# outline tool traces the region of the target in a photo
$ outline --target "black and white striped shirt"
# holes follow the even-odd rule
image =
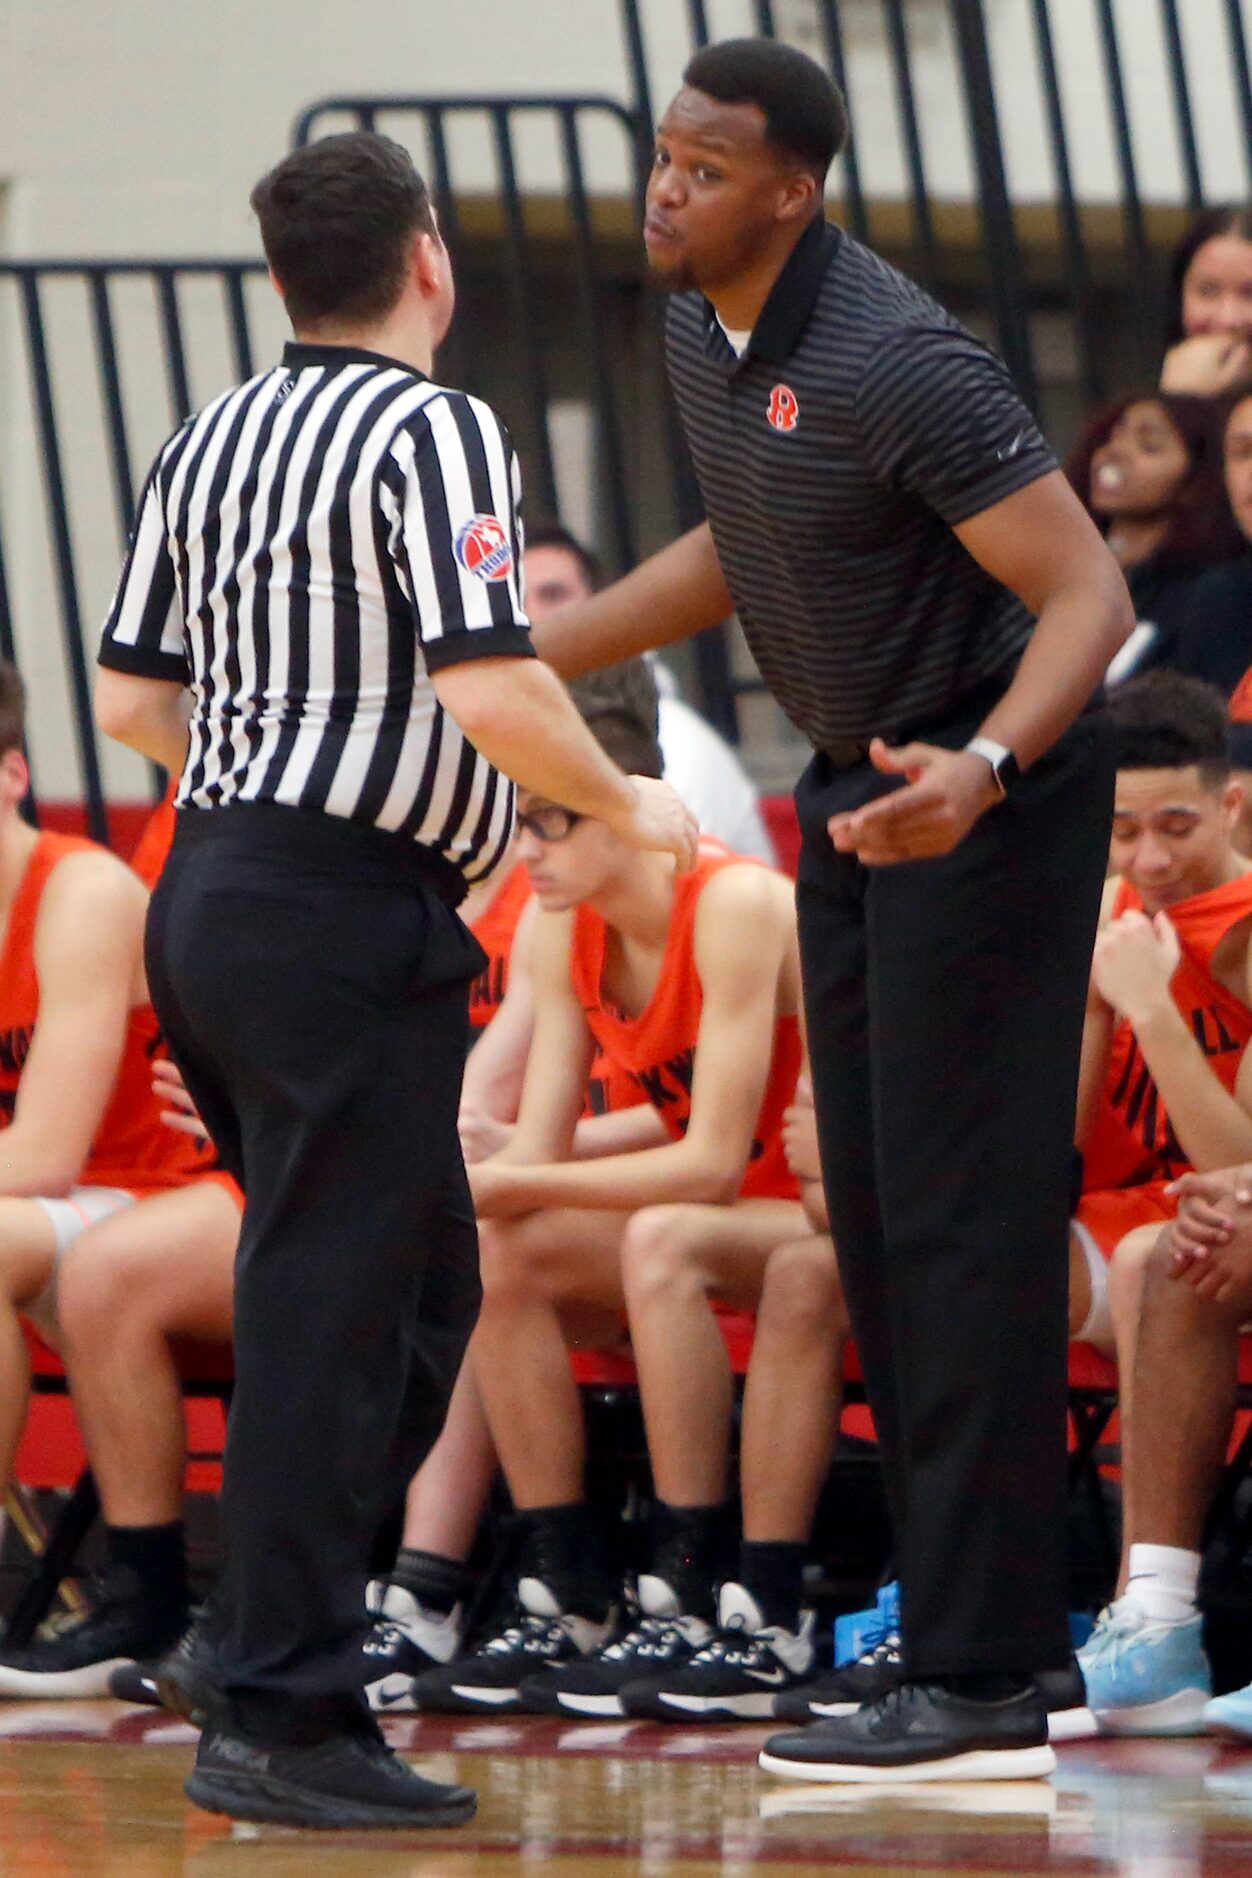
[[[1013,670],[1033,628],[1025,606],[979,567],[951,530],[1057,466],[999,360],[914,284],[854,240],[819,220],[800,238],[739,358],[703,295],[674,296],[667,317],[667,363],[715,543],[748,640],[766,685],[813,745],[828,751],[889,737],[950,715],[964,694]]]
[[[99,661],[121,672],[186,683],[193,693],[190,751],[176,797],[179,806],[213,810],[237,802],[274,802],[401,832],[453,862],[471,884],[491,872],[512,835],[513,786],[478,755],[436,699],[429,674],[469,659],[533,653],[521,595],[520,481],[516,456],[504,426],[486,404],[433,383],[410,367],[368,351],[292,343],[278,367],[226,393],[186,423],[162,449],[147,480],[132,548],[103,635]]]

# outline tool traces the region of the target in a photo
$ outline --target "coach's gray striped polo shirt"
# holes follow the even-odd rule
[[[802,237],[771,292],[742,358],[737,357],[706,298],[697,293],[673,297],[667,317],[667,362],[714,540],[748,640],[766,685],[815,746],[829,750],[943,719],[967,692],[1002,673],[1008,681],[1033,627],[1027,608],[979,567],[951,530],[1057,466],[1000,361],[914,284],[846,234],[818,219]]]

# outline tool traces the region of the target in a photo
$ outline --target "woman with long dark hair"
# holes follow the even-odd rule
[[[1194,219],[1171,258],[1173,308],[1161,380],[1161,391],[1202,396],[1224,395],[1252,371],[1252,206],[1209,208]]]
[[[1066,474],[1120,563],[1135,603],[1138,627],[1110,667],[1110,683],[1153,665],[1172,664],[1193,587],[1202,573],[1240,553],[1243,543],[1227,504],[1221,471],[1219,410],[1211,399],[1161,394],[1121,401],[1093,415],[1066,464]]]

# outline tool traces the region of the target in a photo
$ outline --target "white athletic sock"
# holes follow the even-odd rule
[[[1201,1559],[1199,1552],[1168,1546],[1134,1543],[1130,1549],[1128,1579],[1125,1598],[1139,1609],[1145,1617],[1154,1622],[1183,1623],[1197,1615],[1196,1593]]]

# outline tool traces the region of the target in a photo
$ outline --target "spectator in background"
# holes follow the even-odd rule
[[[659,696],[659,735],[666,779],[695,814],[702,831],[716,836],[737,853],[776,864],[774,848],[760,812],[755,788],[731,746],[678,693],[677,683],[667,666],[652,660]],[[527,529],[524,562],[526,604],[532,620],[542,622],[560,607],[598,591],[603,575],[597,559],[563,525],[553,523]]]
[[[1226,394],[1252,370],[1252,207],[1224,207],[1211,208],[1195,218],[1175,251],[1171,266],[1174,308],[1160,384],[1162,392],[1210,397]]]
[[[1226,494],[1243,550],[1228,562],[1209,571],[1192,589],[1181,631],[1176,662],[1179,668],[1216,686],[1231,702],[1231,717],[1237,722],[1252,720],[1252,683],[1247,676],[1252,665],[1252,504],[1252,389],[1246,388],[1227,409],[1222,440]]]
[[[1207,399],[1164,395],[1123,401],[1093,416],[1065,466],[1069,480],[1101,530],[1124,573],[1135,604],[1137,627],[1109,667],[1110,684],[1153,666],[1175,664],[1181,632],[1197,580],[1214,566],[1238,555],[1243,542],[1229,513],[1221,477],[1220,419]]]

